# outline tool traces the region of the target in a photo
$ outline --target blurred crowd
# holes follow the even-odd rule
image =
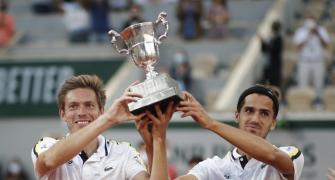
[[[14,37],[15,31],[15,24],[14,19],[7,11],[8,7],[8,3],[6,1],[2,0],[0,2],[0,48],[6,48],[9,46],[10,46],[12,38]]]
[[[156,0],[128,0],[124,1],[116,0],[32,0],[32,11],[37,14],[62,13],[63,15],[65,25],[68,35],[68,40],[72,43],[86,43],[90,41],[101,42],[105,42],[109,39],[106,35],[108,31],[112,26],[109,16],[110,12],[129,12],[129,18],[124,22],[122,27],[112,27],[121,30],[133,24],[142,22],[145,20],[141,14],[142,7],[148,3],[160,3]],[[194,40],[203,37],[207,37],[213,39],[222,39],[228,35],[227,25],[229,21],[228,3],[227,0],[212,0],[209,8],[207,10],[204,6],[204,1],[200,0],[174,0],[176,7],[176,15],[175,15],[179,22],[179,26],[178,30],[180,37],[186,40]]]
[[[330,0],[326,0],[324,3],[320,2],[324,8],[319,14],[309,10],[305,10],[296,17],[300,23],[295,29],[293,33],[286,32],[282,30],[282,24],[279,20],[272,23],[271,30],[271,34],[269,38],[265,39],[259,34],[257,35],[261,42],[262,51],[266,57],[263,74],[260,82],[274,85],[281,89],[284,94],[283,102],[291,111],[324,111],[335,111],[333,104],[333,100],[335,97],[335,81],[334,77],[335,71],[335,60],[332,37],[330,32],[326,29],[325,23],[334,27],[334,23],[330,15],[330,11],[334,9],[334,1]],[[291,59],[287,55],[291,53],[295,54],[293,67],[291,72],[286,68],[290,68],[287,64],[291,64]],[[305,6],[313,3],[309,1],[302,1]],[[290,73],[283,74],[285,71]],[[284,42],[285,40],[290,42]],[[287,46],[291,44],[293,46]]]
[[[304,101],[292,98],[294,94],[306,98],[310,98],[313,110],[324,110],[335,111],[334,103],[335,69],[335,53],[333,49],[334,45],[332,38],[333,31],[329,31],[329,27],[335,27],[332,14],[335,4],[333,0],[325,0],[324,8],[320,15],[316,16],[312,13],[307,13],[298,18],[301,23],[294,30],[293,34],[287,34],[284,28],[284,22],[278,20],[271,23],[271,36],[265,37],[261,34],[256,34],[261,43],[261,50],[266,58],[262,77],[259,82],[275,85],[285,93],[282,101],[287,106],[294,101],[301,107],[305,106]],[[112,28],[123,29],[129,26],[146,20],[142,13],[146,3],[157,3],[159,0],[31,0],[32,12],[39,15],[54,13],[61,13],[67,34],[67,40],[72,44],[93,42],[100,43],[105,43],[110,40],[106,33]],[[176,6],[175,16],[178,21],[178,36],[186,41],[195,42],[200,39],[207,38],[211,40],[223,40],[230,36],[229,24],[233,19],[229,12],[229,0],[211,0],[209,8],[204,7],[204,0],[165,0],[175,2]],[[192,58],[186,48],[177,48],[171,57],[172,62],[166,70],[178,83],[181,90],[193,91],[195,80],[193,73]],[[0,48],[6,48],[11,45],[17,31],[14,17],[7,11],[10,7],[10,0],[0,0]],[[0,169],[2,180],[28,179],[24,166],[17,157],[3,163]],[[293,44],[293,48],[289,50],[296,52],[294,69],[288,79],[284,79],[285,65],[285,51],[287,51],[287,44]],[[110,12],[127,12],[129,16],[120,27],[113,27],[110,17]],[[203,157],[192,157],[189,161],[189,168],[201,161]],[[170,177],[176,177],[176,170],[172,163],[169,165]],[[142,158],[146,159],[142,146],[138,146]],[[310,2],[306,0],[301,0],[305,5]],[[330,56],[326,58],[326,51],[330,52]],[[331,26],[324,26],[327,21]],[[330,172],[335,176],[333,168]],[[311,91],[305,92],[309,87]],[[331,96],[326,96],[328,91]],[[296,94],[292,90],[297,89]]]
[[[30,179],[23,164],[19,158],[15,157],[12,158],[7,161],[4,165],[3,171],[1,168],[1,163],[0,166],[0,179],[7,180],[28,180]]]
[[[335,4],[333,0],[325,0],[322,12],[318,15],[302,12],[297,21],[302,25],[292,28],[297,32],[289,34],[282,20],[275,21],[271,26],[271,36],[265,38],[261,34],[256,33],[261,43],[261,49],[267,59],[264,64],[263,77],[257,82],[268,83],[276,86],[284,92],[283,104],[290,104],[291,96],[295,94],[303,95],[304,93],[289,90],[295,88],[299,90],[312,89],[312,91],[306,92],[311,100],[314,109],[320,110],[329,109],[327,98],[324,92],[328,92],[332,95],[334,90],[330,88],[335,84],[334,76],[335,72],[333,45],[331,34],[323,24],[327,22],[333,22],[332,15]],[[108,43],[109,39],[107,32],[111,29],[123,30],[130,25],[146,21],[142,11],[147,3],[161,3],[165,0],[33,0],[31,0],[31,6],[32,12],[38,15],[43,15],[53,13],[61,13],[65,27],[67,40],[72,44],[93,42],[100,43]],[[197,42],[197,40],[206,38],[212,41],[223,40],[230,36],[229,23],[234,20],[230,13],[228,0],[213,0],[209,1],[197,0],[166,0],[175,4],[175,17],[178,22],[177,32],[179,37],[185,41]],[[172,77],[177,80],[182,90],[192,91],[195,78],[193,69],[195,62],[186,48],[176,48],[170,66],[165,68]],[[15,35],[15,20],[7,11],[11,3],[7,0],[1,0],[0,29],[0,48],[8,47]],[[288,49],[296,54],[293,71],[287,75],[282,73],[287,71],[285,55]],[[111,12],[127,13],[127,17],[120,27],[114,27],[111,18]],[[311,1],[301,0],[305,7]],[[325,51],[331,52],[330,58],[325,56]],[[289,49],[287,44],[292,44],[294,48]],[[204,61],[210,61],[208,56]],[[305,104],[297,100],[293,101]]]

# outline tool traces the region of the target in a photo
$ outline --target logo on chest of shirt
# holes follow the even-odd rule
[[[109,170],[115,169],[111,166],[108,167],[108,166],[104,168],[105,173],[107,171],[111,171]]]
[[[224,178],[226,179],[230,179],[230,174],[224,174]]]
[[[137,155],[133,157],[136,161],[138,163],[142,165],[144,165],[144,163],[142,159]]]

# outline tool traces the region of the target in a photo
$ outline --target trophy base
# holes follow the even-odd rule
[[[128,106],[130,112],[136,115],[145,112],[145,110],[148,110],[155,114],[154,104],[160,103],[160,109],[164,112],[170,100],[173,100],[174,102],[178,102],[183,99],[182,97],[182,93],[179,88],[177,82],[164,73],[152,79],[147,80],[130,88],[131,91],[139,93],[143,95],[143,98],[139,99],[138,101],[129,103]]]

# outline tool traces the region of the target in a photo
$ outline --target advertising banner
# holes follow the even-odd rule
[[[12,62],[0,62],[0,117],[8,117],[13,116],[17,117],[22,116],[57,116],[56,96],[58,89],[65,79],[73,75],[84,74],[95,74],[102,78],[106,83],[110,78],[123,63],[125,59],[122,58],[118,59],[89,60],[81,61],[77,60],[67,61],[64,60],[60,61],[56,60],[40,61],[27,61],[18,63]]]

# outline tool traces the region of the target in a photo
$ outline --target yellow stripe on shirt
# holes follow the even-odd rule
[[[34,153],[36,156],[37,158],[38,156],[42,151],[42,149],[40,143],[44,140],[42,139],[35,145],[34,149]]]
[[[288,153],[289,157],[293,160],[300,156],[301,153],[300,150],[295,147],[293,147],[291,151]]]

